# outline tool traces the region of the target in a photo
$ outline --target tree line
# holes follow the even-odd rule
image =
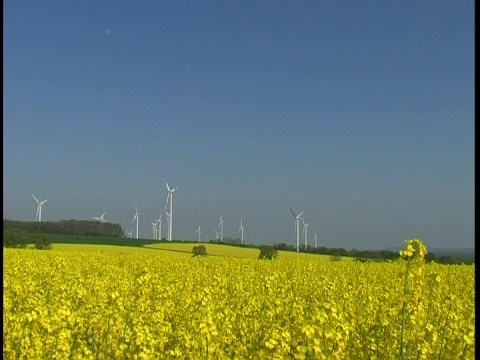
[[[106,222],[102,223],[97,221],[81,220],[63,220],[56,222],[48,221],[44,222],[30,221],[20,221],[4,219],[3,222],[3,229],[5,230],[10,228],[21,229],[28,233],[56,234],[83,235],[114,237],[124,237],[124,231],[120,224]]]

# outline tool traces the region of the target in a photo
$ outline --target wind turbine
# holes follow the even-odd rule
[[[318,236],[316,232],[316,230],[314,227],[314,236],[315,248],[318,248],[318,246],[317,242]]]
[[[196,233],[198,233],[198,242],[202,241],[201,240],[201,229],[199,225],[197,232],[196,230]]]
[[[104,217],[106,213],[107,212],[104,212],[101,217],[93,217],[93,219],[97,220],[101,223],[103,223],[107,221],[108,220],[104,219]]]
[[[220,241],[223,242],[223,224],[224,222],[221,215],[220,214],[220,219],[218,227],[219,225],[220,229]]]
[[[136,204],[135,207],[135,215],[131,222],[132,224],[136,219],[136,237],[138,240],[138,235],[139,221],[139,217],[141,217],[140,213],[138,213],[138,210]]]
[[[168,214],[169,222],[168,240],[171,241],[172,241],[172,235],[173,221],[172,217],[173,213],[173,194],[177,189],[178,188],[171,189],[168,184],[166,180],[164,178],[166,185],[168,191],[167,202],[168,203],[169,198],[170,200],[170,210]]]
[[[299,221],[303,212],[303,211],[297,215],[295,215],[295,214],[291,208],[290,209],[294,217],[295,221],[296,242],[297,253],[298,251],[299,253],[299,240],[300,236],[299,229]]]
[[[133,229],[131,231],[127,233],[129,235],[126,237],[131,238],[132,237]]]
[[[156,227],[157,223],[155,221],[151,221],[152,226],[153,238],[155,241],[157,238],[157,225]]]
[[[162,224],[162,216],[163,212],[158,219],[154,221],[157,222],[159,227],[158,230],[158,240],[161,240]]]
[[[303,227],[304,231],[305,247],[305,252],[307,249],[308,244],[307,237],[307,232],[308,226],[309,224],[305,222],[303,218],[302,217],[302,221],[304,228]]]
[[[34,195],[32,192],[33,199],[34,198],[36,200],[37,204],[36,220],[39,222],[41,222],[41,212],[43,204],[47,202],[49,199],[44,200],[40,202]]]
[[[243,219],[241,219],[241,224],[239,229],[238,232],[241,232],[241,244],[244,245],[244,230]]]
[[[215,239],[218,240],[219,238],[220,232],[217,232],[214,228],[214,231],[216,235]]]

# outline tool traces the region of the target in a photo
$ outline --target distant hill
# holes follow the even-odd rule
[[[427,248],[429,255],[428,253],[427,257],[434,256],[430,258],[443,263],[475,263],[475,250],[471,248]],[[401,249],[396,247],[389,247],[386,250],[399,252]]]
[[[443,253],[447,254],[458,253],[471,254],[475,254],[475,249],[473,248],[433,248],[427,247],[428,250],[435,253],[439,254]],[[399,251],[403,248],[397,247],[386,247],[385,250],[394,251]]]

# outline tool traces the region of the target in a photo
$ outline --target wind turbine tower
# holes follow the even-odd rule
[[[317,235],[316,230],[314,227],[314,236],[315,248],[318,248],[317,239],[318,241],[318,233]]]
[[[199,225],[197,232],[196,230],[196,233],[198,233],[198,242],[202,241],[201,240],[201,229]]]
[[[241,219],[241,224],[239,230],[238,230],[241,234],[241,244],[244,245],[244,230],[243,219]]]
[[[169,221],[168,241],[172,241],[173,218],[173,193],[178,189],[176,188],[171,189],[168,184],[166,180],[164,178],[168,192],[167,203],[169,199],[170,201],[170,207],[168,215]]]
[[[157,238],[157,222],[153,221],[151,221],[152,226],[153,238],[155,241]]]
[[[162,216],[163,212],[158,219],[156,221],[158,224],[158,240],[161,240],[162,226]]]
[[[307,237],[307,232],[308,226],[309,224],[305,222],[303,218],[302,217],[302,221],[304,228],[304,232],[305,248],[305,252],[307,249],[308,244]]]
[[[141,217],[140,213],[138,213],[138,210],[136,204],[135,206],[135,215],[131,222],[132,224],[136,219],[136,238],[138,239],[139,220],[139,217]]]
[[[32,192],[33,199],[34,198],[37,203],[36,221],[41,222],[41,217],[42,207],[49,199],[44,200],[40,202],[34,195]]]
[[[298,253],[299,251],[299,241],[300,237],[299,228],[299,221],[303,212],[303,211],[297,215],[295,215],[295,214],[291,208],[290,209],[294,217],[295,221],[296,242],[296,248]]]
[[[223,224],[224,222],[221,215],[220,216],[219,226],[220,228],[220,241],[223,242]]]

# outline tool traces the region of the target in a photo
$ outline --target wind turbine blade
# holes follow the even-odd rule
[[[170,194],[171,190],[167,182],[165,181],[167,189]]]
[[[133,218],[131,222],[132,224],[134,222],[137,216],[137,213]]]
[[[296,216],[292,209],[290,207],[290,210],[293,216],[296,218]]]
[[[33,193],[32,194],[33,198],[35,199],[38,204],[39,204],[39,202],[37,198],[35,197]]]
[[[301,213],[297,215],[297,219],[298,217],[299,219],[304,212],[303,210]]]

